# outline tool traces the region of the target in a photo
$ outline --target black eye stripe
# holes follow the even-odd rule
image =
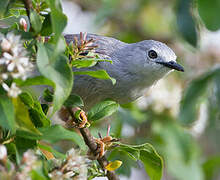
[[[157,53],[153,50],[151,50],[148,52],[148,56],[153,59],[157,58]]]

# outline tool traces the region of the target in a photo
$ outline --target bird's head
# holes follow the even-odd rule
[[[182,71],[183,73],[184,69],[181,65],[176,62],[176,56],[172,49],[170,48],[165,44],[158,41],[150,40],[145,40],[140,42],[132,44],[129,44],[129,46],[127,49],[129,61],[131,65],[129,68],[132,73],[132,69],[135,70],[136,74],[138,74],[143,77],[145,77],[147,82],[150,82],[150,78],[152,82],[152,83],[157,80],[161,78],[169,72],[173,70]]]
[[[176,63],[176,56],[172,49],[171,49],[165,44],[158,41],[150,40],[146,40],[139,43],[143,45],[142,48],[142,50],[146,51],[146,62],[153,65],[154,64],[161,68],[166,68],[168,71],[173,69],[179,71],[184,71],[184,68],[180,65]]]

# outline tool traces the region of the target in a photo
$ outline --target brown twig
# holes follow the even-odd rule
[[[23,0],[25,7],[28,17],[30,17],[30,11],[33,7],[32,2],[32,0]]]
[[[89,148],[92,153],[95,154],[97,149],[97,144],[94,137],[91,134],[88,128],[79,128],[80,132],[83,137],[85,143]],[[109,163],[106,157],[104,156],[101,157],[97,159],[97,160],[100,165],[103,169],[104,171],[105,169],[105,168],[108,164]],[[109,180],[119,180],[119,179],[116,175],[114,171],[107,171],[107,174],[106,175]],[[77,121],[73,113],[71,108],[68,108],[68,110],[70,114],[74,121],[75,122],[77,123]]]

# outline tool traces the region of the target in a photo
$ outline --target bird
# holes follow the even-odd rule
[[[134,43],[126,43],[111,37],[109,37],[93,34],[87,34],[86,40],[93,39],[91,46],[96,47],[92,50],[102,59],[107,59],[112,61],[112,63],[106,62],[98,62],[95,66],[88,68],[73,68],[73,71],[89,71],[104,70],[112,77],[116,79],[116,83],[112,84],[111,80],[98,79],[87,75],[75,75],[72,93],[79,95],[83,100],[85,105],[84,109],[88,109],[96,104],[106,99],[111,99],[120,104],[125,104],[134,101],[145,94],[149,89],[153,85],[159,80],[174,70],[184,72],[184,68],[176,62],[177,57],[173,50],[163,43],[155,40],[145,40]],[[74,43],[77,37],[80,43],[80,34],[65,34],[64,37],[67,44]]]

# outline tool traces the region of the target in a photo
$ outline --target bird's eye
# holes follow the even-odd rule
[[[157,58],[157,53],[153,50],[151,50],[148,52],[148,56],[153,59]]]

